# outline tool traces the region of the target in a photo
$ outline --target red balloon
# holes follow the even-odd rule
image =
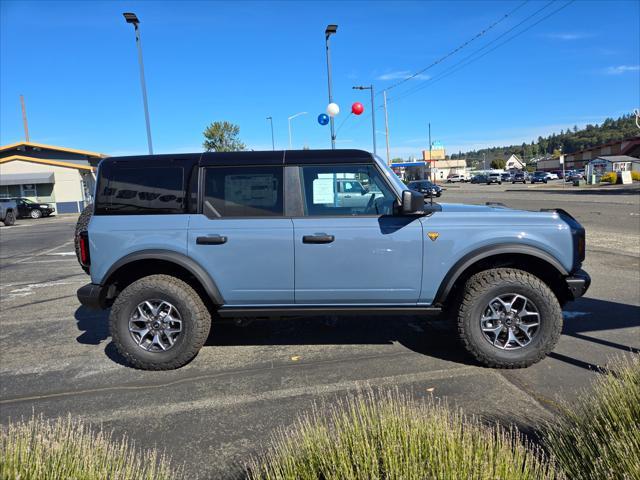
[[[351,110],[353,114],[358,115],[362,114],[364,111],[364,107],[360,102],[356,102],[352,104],[352,110]]]

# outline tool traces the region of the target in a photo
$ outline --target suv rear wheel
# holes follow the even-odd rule
[[[6,212],[5,218],[3,222],[6,226],[11,226],[15,224],[15,218],[16,220],[15,214],[13,210]]]
[[[111,310],[109,321],[112,338],[118,350],[132,366],[147,370],[164,370],[180,368],[194,358],[204,343],[209,333],[211,321],[210,315],[200,296],[186,283],[174,277],[163,275],[150,275],[134,282],[123,290],[116,299]]]
[[[517,368],[526,367],[540,361],[554,348],[560,336],[562,327],[562,312],[559,302],[548,286],[537,277],[527,272],[515,269],[502,268],[484,271],[472,276],[466,283],[458,313],[457,323],[459,336],[467,351],[485,366],[501,368]]]

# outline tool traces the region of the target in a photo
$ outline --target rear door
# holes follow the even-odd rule
[[[333,164],[329,165],[306,165],[298,167],[302,193],[303,216],[294,218],[295,280],[295,300],[297,304],[415,304],[418,300],[422,278],[422,226],[417,217],[393,216],[393,207],[396,195],[373,164]],[[338,178],[368,185],[366,193],[358,195],[360,201],[352,207],[339,205],[336,186]]]
[[[191,216],[188,237],[189,255],[207,270],[219,289],[226,305],[259,305],[290,304],[294,303],[293,228],[292,219],[284,217],[283,165],[262,166],[211,166],[202,168],[200,184],[202,192],[200,212]]]

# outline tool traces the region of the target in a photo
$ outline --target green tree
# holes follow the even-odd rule
[[[502,159],[495,159],[491,161],[491,165],[490,163],[492,169],[504,169],[506,166],[506,161]]]
[[[203,146],[206,151],[226,152],[235,151],[240,151],[245,149],[245,144],[239,139],[240,127],[228,121],[217,122],[212,123],[204,130],[203,134],[205,138]]]

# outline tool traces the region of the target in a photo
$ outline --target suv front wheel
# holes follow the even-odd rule
[[[209,333],[211,321],[210,315],[200,296],[187,284],[181,280],[167,275],[152,275],[135,281],[120,293],[113,304],[109,320],[111,336],[119,352],[129,363],[135,367],[147,370],[164,370],[180,368],[194,358],[204,343]]]
[[[470,277],[466,283],[458,313],[457,322],[459,337],[469,353],[485,366],[499,368],[520,368],[529,366],[541,360],[554,348],[560,336],[562,328],[562,311],[557,298],[547,285],[535,276],[525,271],[508,268],[500,268],[480,272]]]

